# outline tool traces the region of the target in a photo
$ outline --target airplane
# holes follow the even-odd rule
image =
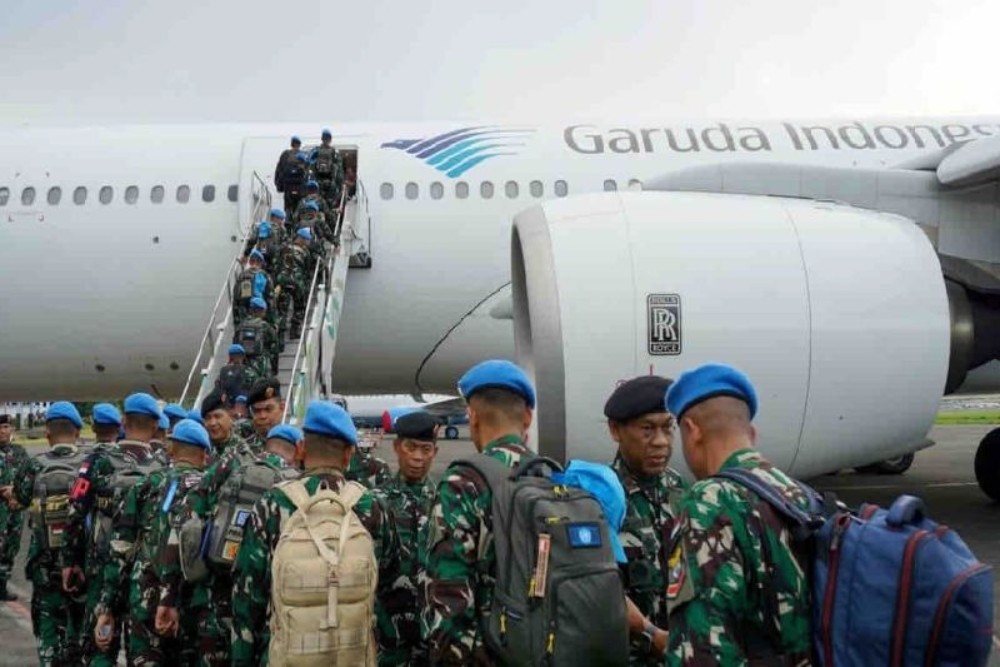
[[[333,371],[337,393],[453,393],[457,377],[470,365],[489,356],[516,359],[535,377],[540,398],[531,445],[556,458],[611,459],[613,451],[599,408],[617,381],[648,372],[671,376],[708,359],[742,366],[760,387],[762,407],[758,422],[762,449],[776,464],[802,477],[906,456],[924,447],[942,393],[1000,389],[1000,221],[997,207],[1000,117],[646,124],[333,124],[334,141],[355,169],[367,261],[350,270]],[[165,397],[179,394],[215,296],[248,229],[252,191],[274,190],[270,174],[290,135],[318,133],[323,123],[58,128],[25,126],[0,129],[0,261],[1,400],[97,399],[151,387]],[[985,493],[1000,500],[1000,428],[984,438],[976,455],[977,478]]]
[[[404,414],[420,410],[428,412],[437,418],[443,427],[441,434],[445,439],[454,440],[459,436],[458,426],[467,422],[465,403],[461,398],[448,395],[424,395],[425,402],[417,402],[409,395],[370,395],[344,397],[343,408],[348,409],[356,426],[369,429],[381,429],[386,434],[392,433],[395,420]]]

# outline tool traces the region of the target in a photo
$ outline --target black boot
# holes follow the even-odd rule
[[[17,595],[7,590],[7,582],[0,579],[0,602],[12,601],[16,601],[19,597]]]

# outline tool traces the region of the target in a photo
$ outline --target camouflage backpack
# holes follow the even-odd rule
[[[265,352],[264,348],[265,338],[265,322],[258,318],[252,318],[241,323],[237,329],[236,333],[235,342],[240,344],[244,349],[248,358],[255,357]]]
[[[317,150],[317,156],[314,165],[315,172],[317,176],[325,180],[333,178],[336,172],[336,166],[338,154],[334,147],[320,146]]]
[[[90,455],[89,448],[74,446],[72,452],[61,454],[56,451],[47,451],[37,456],[36,460],[42,465],[35,477],[30,511],[33,525],[41,537],[41,548],[46,549],[59,549],[65,545],[65,529],[69,518],[71,493],[76,483],[80,469]]]

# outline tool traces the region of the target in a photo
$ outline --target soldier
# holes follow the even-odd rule
[[[250,418],[247,396],[242,394],[235,397],[231,411],[234,421],[234,431],[240,439],[245,441],[253,435],[254,431],[253,424]],[[249,389],[253,385],[247,385]]]
[[[180,405],[176,403],[171,403],[164,406],[162,412],[169,420],[170,429],[178,422],[183,419],[187,418],[187,411]]]
[[[241,273],[234,284],[232,297],[234,325],[238,326],[247,317],[247,313],[251,308],[251,301],[255,298],[261,299],[267,306],[274,305],[274,287],[272,278],[264,268],[265,264],[265,256],[258,250],[254,249],[250,253],[247,266]]]
[[[163,478],[162,459],[154,453],[150,444],[162,414],[155,399],[147,393],[135,393],[124,400],[124,422],[126,438],[118,443],[119,447],[135,458],[137,470],[143,473],[116,503],[110,546],[111,556],[103,569],[101,587],[95,612],[97,619],[93,630],[95,643],[99,650],[109,654],[119,624],[129,629],[126,653],[130,660],[139,655],[149,642],[149,637],[134,634],[131,630],[133,623],[151,622],[149,598],[155,593],[150,587],[156,584],[143,572],[142,561],[148,561],[146,538],[156,509],[155,497]]]
[[[0,502],[0,602],[17,600],[18,596],[7,590],[7,584],[10,578],[16,556],[20,547],[23,523],[23,510],[10,508],[4,503]],[[12,485],[18,472],[27,464],[28,458],[27,452],[23,447],[12,442],[14,429],[11,415],[0,415],[0,487]]]
[[[242,345],[233,342],[228,349],[228,363],[220,369],[216,384],[216,388],[231,397],[243,395],[258,379],[245,364],[246,352]]]
[[[255,505],[246,527],[233,570],[234,584],[233,592],[234,630],[231,661],[234,666],[259,664],[268,653],[270,639],[269,620],[269,593],[271,589],[271,560],[284,524],[297,507],[281,488],[273,488],[265,493]],[[357,433],[349,414],[338,406],[323,401],[312,401],[308,406],[304,421],[305,438],[302,457],[305,471],[302,478],[306,492],[312,497],[321,488],[338,492],[345,488],[346,482],[343,472],[357,443]],[[378,578],[380,589],[394,579],[398,552],[397,538],[383,507],[372,494],[365,492],[352,509],[374,541],[375,556],[379,564]]]
[[[282,181],[284,197],[284,212],[294,212],[304,192],[304,186],[308,178],[308,155],[302,151],[295,153],[294,157],[287,162],[283,174]]]
[[[333,210],[326,200],[321,196],[319,183],[315,180],[309,179],[305,185],[305,194],[299,203],[297,208],[293,213],[293,220],[298,226],[302,226],[302,219],[307,206],[311,202],[315,204],[316,210],[325,222],[329,223],[333,221]]]
[[[247,444],[256,452],[262,451],[268,432],[282,422],[285,405],[280,393],[281,385],[277,378],[272,377],[256,383],[248,396],[248,404],[251,410],[254,433],[246,439]]]
[[[282,272],[278,277],[278,303],[277,310],[279,319],[278,323],[279,339],[285,341],[285,332],[289,330],[287,322],[287,313],[291,301],[292,315],[289,337],[293,341],[300,337],[307,304],[308,293],[312,272],[312,259],[309,248],[313,238],[310,228],[302,228],[297,231],[291,244],[285,247],[282,256]]]
[[[171,432],[168,448],[172,463],[162,474],[162,480],[152,498],[155,509],[151,516],[152,523],[148,528],[145,549],[150,558],[138,562],[141,568],[140,579],[153,587],[153,591],[144,591],[140,607],[131,609],[130,634],[135,634],[141,647],[134,646],[131,660],[138,664],[167,665],[181,664],[192,665],[199,662],[196,614],[185,614],[182,619],[177,613],[179,606],[190,604],[190,591],[175,582],[180,576],[178,544],[169,539],[171,512],[200,481],[211,446],[207,430],[189,418],[178,423]]]
[[[278,253],[284,241],[284,227],[282,223],[276,226],[268,220],[262,220],[255,227],[253,232],[248,238],[244,250],[243,261],[247,262],[252,251],[256,250],[264,256],[266,264],[272,271],[278,258]]]
[[[389,483],[392,479],[392,473],[388,463],[374,455],[369,451],[356,447],[345,474],[349,481],[357,481],[369,489],[375,489]]]
[[[344,180],[344,168],[343,159],[341,155],[332,144],[332,132],[325,127],[321,134],[321,144],[311,152],[310,161],[314,173],[318,182],[321,195],[328,203],[330,208],[334,209],[338,206],[341,188]],[[331,223],[336,222],[331,218],[327,218]]]
[[[202,402],[200,411],[203,416],[204,426],[208,433],[211,441],[211,450],[215,459],[220,459],[235,451],[243,440],[234,432],[232,418],[228,409],[228,397],[223,391],[216,389],[205,397]]]
[[[45,666],[75,665],[79,662],[79,639],[84,613],[82,576],[78,573],[64,581],[60,565],[64,546],[64,529],[69,509],[71,491],[76,479],[76,472],[87,456],[87,449],[77,444],[83,423],[78,411],[72,403],[60,401],[52,403],[45,416],[45,429],[50,449],[26,462],[19,470],[12,486],[5,486],[1,494],[13,508],[31,505],[31,539],[24,574],[32,583],[31,611],[33,630],[38,643],[39,664]]]
[[[792,546],[793,540],[782,518],[768,503],[741,484],[713,476],[726,469],[748,470],[773,487],[791,503],[807,510],[810,504],[799,484],[768,461],[755,449],[756,429],[751,422],[757,411],[757,393],[746,374],[723,364],[707,364],[682,374],[667,392],[666,406],[678,418],[685,462],[697,480],[680,504],[680,521],[672,547],[667,596],[671,595],[667,665],[746,664],[810,665],[811,661],[810,600],[807,576]]]
[[[290,148],[286,149],[280,154],[276,167],[274,175],[274,181],[277,192],[285,193],[285,176],[286,172],[301,151],[301,139],[297,136],[292,136],[290,143]],[[286,193],[285,198],[285,209],[289,210],[288,197]]]
[[[393,445],[399,463],[399,472],[385,486],[377,486],[374,491],[388,511],[398,536],[400,549],[399,576],[390,586],[388,593],[382,599],[381,612],[377,619],[377,630],[379,637],[379,667],[423,666],[427,664],[427,653],[420,636],[420,587],[424,585],[419,559],[419,546],[422,539],[426,539],[427,519],[436,489],[428,475],[437,451],[437,420],[425,411],[419,411],[400,416],[395,425],[396,438]]]
[[[492,664],[480,631],[489,621],[495,578],[496,559],[490,526],[492,493],[483,477],[470,467],[455,462],[445,471],[430,514],[425,561],[428,581],[422,619],[422,634],[428,645],[430,663],[448,665]],[[524,442],[532,421],[535,402],[535,391],[529,379],[520,368],[508,361],[492,360],[475,365],[459,381],[459,391],[468,403],[470,437],[478,450],[514,469],[523,458],[534,456]]]
[[[268,308],[264,300],[258,297],[253,297],[249,304],[249,316],[240,323],[235,329],[233,342],[241,345],[246,352],[247,366],[256,377],[266,378],[272,376],[272,370],[276,370],[276,363],[279,352],[278,336],[273,326],[265,319]]]
[[[268,219],[271,224],[273,230],[280,230],[280,239],[282,244],[286,243],[294,230],[292,225],[292,221],[288,219],[286,212],[280,208],[275,207],[270,210]]]
[[[668,465],[672,453],[674,420],[664,407],[664,397],[671,380],[657,376],[640,376],[618,386],[607,400],[604,409],[610,434],[619,447],[612,466],[619,478],[627,496],[627,509],[620,537],[628,562],[624,570],[627,595],[649,622],[643,633],[632,638],[630,649],[630,665],[648,665],[661,662],[667,634],[657,628],[667,628],[668,608],[666,580],[667,564],[666,541],[676,521],[678,504],[686,486],[682,477]]]

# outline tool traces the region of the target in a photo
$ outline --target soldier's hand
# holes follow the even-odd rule
[[[176,637],[179,629],[179,613],[176,608],[163,606],[162,605],[157,607],[155,619],[155,631],[162,636],[169,637]]]
[[[112,614],[108,613],[103,613],[98,615],[94,631],[95,643],[100,650],[105,651],[110,647],[114,633],[113,631],[115,620]]]
[[[658,628],[654,635],[653,642],[653,653],[656,658],[661,659],[665,656],[668,647],[669,639],[669,633],[666,631]]]
[[[79,592],[79,588],[83,583],[85,578],[80,566],[73,566],[71,567],[64,567],[61,572],[62,576],[62,586],[64,591],[68,593],[74,593]]]

